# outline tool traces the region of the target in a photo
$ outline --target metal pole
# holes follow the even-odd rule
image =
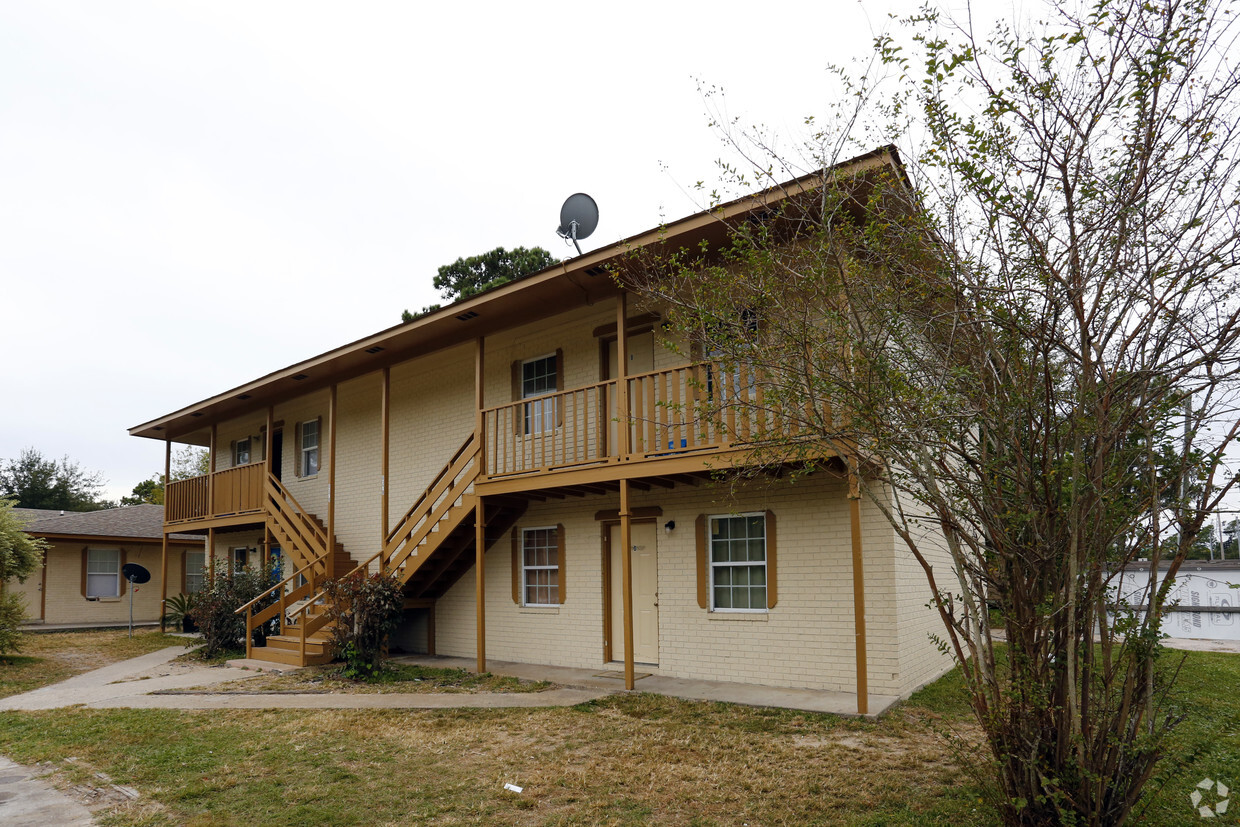
[[[129,594],[130,592],[129,611],[129,638],[132,639],[133,633],[133,611],[134,589],[134,582],[132,578],[128,578],[130,583]]]

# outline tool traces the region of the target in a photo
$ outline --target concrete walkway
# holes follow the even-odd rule
[[[36,770],[15,763],[0,755],[0,823],[10,827],[87,827],[96,823],[89,809],[41,779]]]
[[[786,688],[729,682],[675,678],[644,672],[639,664],[636,671],[635,691],[665,695],[690,700],[717,701],[757,707],[774,707],[858,717],[856,694],[852,693]],[[582,669],[510,662],[487,659],[487,670],[494,674],[515,677],[527,680],[546,680],[562,686],[621,693],[625,689],[622,669]],[[416,664],[431,667],[473,670],[476,664],[472,658],[414,655],[394,657],[393,662]],[[875,718],[891,707],[899,699],[895,696],[870,694],[869,710],[865,717]]]

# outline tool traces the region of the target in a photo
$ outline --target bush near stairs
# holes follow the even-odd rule
[[[258,568],[248,568],[230,573],[222,567],[216,570],[214,576],[208,575],[203,589],[197,593],[194,605],[188,614],[196,625],[204,640],[203,656],[209,658],[226,651],[244,648],[246,629],[244,616],[236,614],[238,609],[272,586],[276,582],[271,568],[266,564]],[[255,608],[260,609],[275,601],[273,597]]]
[[[325,584],[324,591],[331,640],[338,657],[345,661],[344,676],[355,679],[365,679],[373,676],[380,671],[387,638],[399,625],[403,607],[403,595],[400,581],[396,575],[378,573],[367,575],[357,572]]]

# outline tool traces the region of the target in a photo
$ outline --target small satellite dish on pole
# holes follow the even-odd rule
[[[572,241],[577,250],[578,255],[582,255],[578,240],[588,238],[597,227],[599,216],[597,204],[592,197],[584,193],[576,193],[567,198],[561,209],[560,224],[556,233],[562,238]]]
[[[131,584],[130,593],[129,620],[129,637],[132,638],[133,634],[133,612],[134,590],[132,586],[144,584],[150,581],[151,577],[150,572],[144,567],[135,563],[126,563],[121,570],[122,575]]]

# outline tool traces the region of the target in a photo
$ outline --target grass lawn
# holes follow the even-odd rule
[[[135,630],[133,638],[129,638],[127,629],[28,633],[22,635],[21,653],[0,657],[0,697],[7,697],[61,681],[80,673],[171,646],[183,646],[187,640],[149,630]]]
[[[85,781],[97,770],[141,791],[143,798],[107,812],[104,823],[134,825],[547,824],[551,825],[726,824],[984,825],[994,821],[979,801],[984,766],[957,678],[949,674],[876,723],[822,715],[691,702],[648,695],[618,696],[568,709],[265,711],[68,710],[32,713],[0,713],[0,751],[23,763],[51,762],[72,782]],[[1182,678],[1184,712],[1188,715],[1156,785],[1160,793],[1143,817],[1144,824],[1188,824],[1196,821],[1187,797],[1203,776],[1240,783],[1240,703],[1233,690],[1240,682],[1240,656],[1190,652]],[[521,794],[504,791],[505,781],[524,787]]]

